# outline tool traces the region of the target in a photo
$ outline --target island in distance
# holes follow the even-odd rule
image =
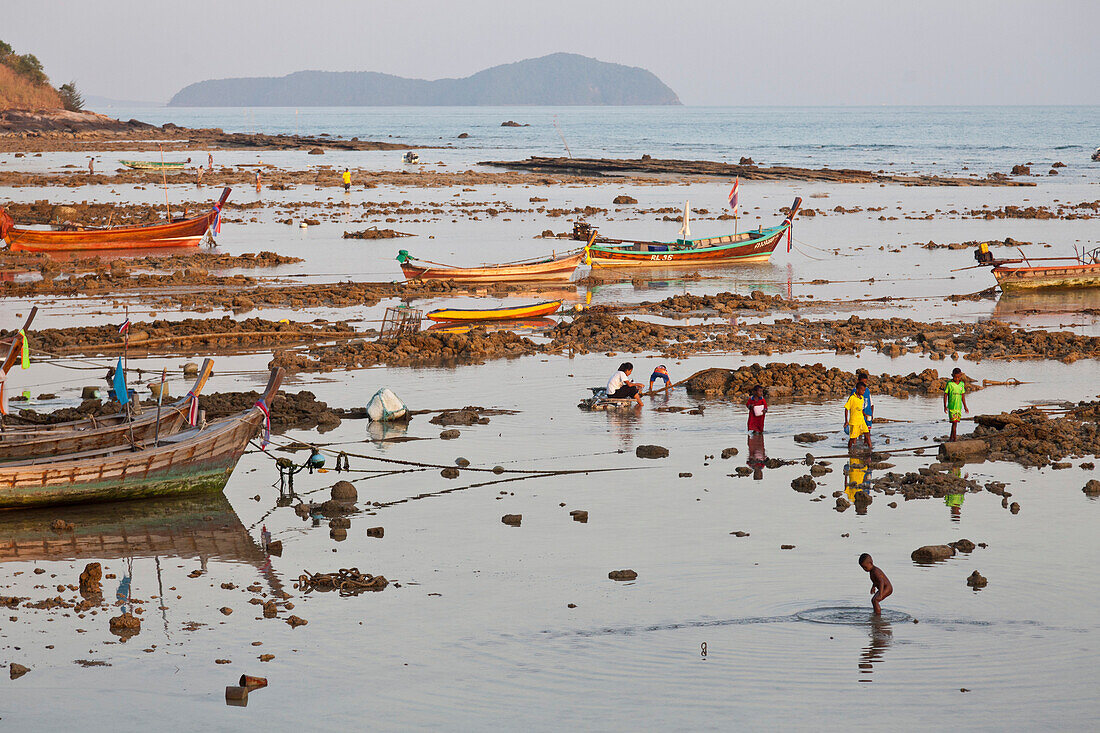
[[[575,54],[558,53],[493,67],[463,78],[430,80],[413,79],[375,72],[300,71],[281,77],[232,78],[197,82],[182,89],[169,101],[170,106],[232,107],[239,106],[466,106],[533,105],[553,106],[680,105],[677,95],[654,74],[644,69],[605,62]]]

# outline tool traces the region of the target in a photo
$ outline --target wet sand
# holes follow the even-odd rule
[[[731,716],[755,726],[846,728],[879,707],[908,722],[965,727],[1075,727],[1100,713],[1087,672],[1097,651],[1096,592],[1084,574],[1051,571],[1053,554],[1086,566],[1097,557],[1093,513],[1100,505],[1083,491],[1095,457],[1078,449],[1035,466],[1006,455],[960,467],[958,477],[979,487],[961,499],[909,498],[881,478],[930,470],[946,426],[938,394],[876,392],[875,447],[882,451],[928,446],[859,463],[847,460],[839,403],[831,390],[774,399],[763,444],[747,441],[740,395],[678,389],[636,411],[589,413],[575,407],[622,359],[634,359],[642,380],[660,360],[677,380],[707,369],[736,369],[769,362],[904,376],[960,366],[984,388],[968,395],[972,415],[1094,400],[1100,300],[1084,293],[952,300],[992,285],[986,270],[950,271],[973,264],[969,249],[925,248],[913,244],[1018,239],[1028,252],[1062,254],[1095,236],[1088,219],[989,219],[949,213],[1022,205],[1020,189],[755,183],[742,227],[771,224],[795,194],[828,214],[796,220],[794,251],[764,266],[684,272],[594,272],[588,283],[549,290],[402,289],[395,250],[458,264],[508,260],[574,245],[535,236],[568,229],[572,211],[585,211],[607,236],[674,237],[678,224],[663,219],[686,198],[703,210],[696,234],[725,231],[722,190],[700,183],[589,181],[451,183],[449,190],[368,151],[393,180],[344,198],[327,180],[286,191],[240,192],[237,203],[262,203],[226,218],[217,252],[233,256],[265,251],[302,259],[246,269],[238,259],[157,267],[131,262],[110,287],[32,289],[40,270],[11,276],[0,317],[11,328],[34,295],[51,347],[100,347],[52,357],[32,333],[33,371],[10,376],[8,390],[57,395],[25,405],[42,411],[80,404],[81,386],[99,383],[118,350],[105,348],[124,304],[148,338],[237,330],[369,332],[389,305],[470,307],[559,297],[634,324],[610,341],[555,326],[481,337],[531,345],[529,351],[444,357],[436,341],[430,361],[381,357],[317,370],[307,362],[341,348],[334,337],[298,346],[180,341],[130,353],[142,390],[167,366],[173,395],[185,391],[182,363],[216,352],[209,393],[257,390],[277,350],[307,360],[285,386],[339,408],[361,407],[384,385],[417,410],[480,405],[514,411],[481,424],[442,426],[421,415],[385,430],[351,418],[324,432],[292,428],[275,436],[275,446],[301,441],[348,453],[352,473],[299,474],[294,481],[301,503],[322,503],[338,479],[354,480],[357,509],[302,517],[279,493],[272,457],[253,450],[241,460],[222,499],[119,507],[108,520],[91,508],[0,516],[0,546],[25,548],[4,558],[4,595],[28,599],[2,612],[0,659],[29,666],[0,707],[4,722],[81,724],[86,704],[124,710],[111,725],[125,731],[180,714],[206,728],[257,713],[225,707],[223,691],[243,674],[268,676],[271,688],[250,693],[248,706],[281,728],[363,724],[360,697],[384,703],[377,727],[487,727],[504,717],[522,727],[706,727]],[[111,603],[130,556],[141,632],[124,643],[108,629],[119,609],[27,608],[51,597],[75,604],[77,577],[89,561],[103,563],[105,599]],[[73,188],[4,188],[2,195],[21,202],[157,204],[164,191],[93,181]],[[353,568],[388,578],[385,590],[351,597],[294,587],[299,575]],[[869,621],[866,575],[855,562],[869,551],[896,586],[885,622]],[[1027,189],[1028,206],[1096,200],[1095,185],[1062,179]],[[912,561],[913,549],[965,539],[986,545],[930,565]],[[341,233],[373,224],[416,234],[399,240],[344,240]],[[285,170],[310,171],[305,151],[261,153]],[[873,499],[837,512],[861,472]],[[791,489],[809,471],[807,452],[823,470],[809,494]],[[203,268],[207,280],[145,280],[188,268]],[[169,184],[172,201],[198,200],[193,184]],[[270,557],[259,546],[262,525],[284,545]],[[130,545],[73,543],[78,537],[119,537],[122,528]],[[49,153],[42,169],[81,162],[77,154]],[[466,170],[470,162],[439,150],[444,172]],[[638,445],[666,446],[668,459],[638,459]],[[254,161],[259,153],[225,151],[225,165]],[[277,221],[316,217],[320,223],[303,230]],[[607,573],[633,569],[638,579],[616,583]],[[975,569],[989,580],[979,591],[965,582]],[[826,436],[812,445],[794,439],[805,432]],[[57,518],[75,525],[71,532],[49,529]],[[308,452],[271,451],[301,463]],[[613,205],[621,193],[640,204]]]

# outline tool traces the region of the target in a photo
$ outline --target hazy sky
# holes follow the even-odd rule
[[[763,104],[830,105],[885,104],[1100,104],[1100,3],[1095,0],[818,0],[814,3],[790,0],[633,0],[629,2],[589,0],[508,1],[478,0],[217,0],[94,0],[82,2],[0,0],[0,39],[38,56],[56,85],[73,79],[85,93],[122,99],[165,101],[188,82],[236,76],[277,76],[303,69],[377,71],[422,78],[459,77],[498,64],[565,50],[651,70],[676,91],[685,104],[710,105]]]

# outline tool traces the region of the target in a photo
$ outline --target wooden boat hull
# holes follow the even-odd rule
[[[131,423],[122,418],[109,425],[82,429],[38,431],[19,430],[0,433],[0,462],[40,457],[65,455],[128,443],[131,439],[138,444],[152,442],[156,433],[163,439],[179,432],[186,423],[185,408],[171,406],[162,410],[159,431],[154,412],[147,412]]]
[[[685,241],[693,243],[685,247],[681,242],[665,243],[636,243],[628,247],[622,247],[606,244],[594,244],[590,247],[592,263],[597,266],[610,267],[647,267],[708,266],[736,263],[742,264],[767,262],[789,226],[784,224],[777,227],[735,236],[718,237]]]
[[[182,170],[186,164],[185,162],[177,162],[171,161],[167,162],[149,161],[141,161],[119,160],[122,165],[135,170]]]
[[[1059,288],[1068,289],[1100,287],[1100,264],[1079,264],[1075,265],[1038,267],[994,267],[993,273],[1003,291],[1016,291],[1046,288]]]
[[[519,265],[490,266],[481,268],[429,267],[418,265],[410,260],[401,263],[401,269],[407,279],[449,279],[457,282],[480,283],[537,281],[546,282],[571,280],[573,274],[585,257],[582,251],[565,257],[548,259],[544,261]]]
[[[248,443],[261,429],[265,416],[258,406],[247,411],[173,436],[154,447],[138,450],[126,446],[58,457],[13,462],[0,465],[0,509],[167,497],[196,493],[218,492],[223,489]],[[282,379],[282,369],[274,369],[264,394],[264,402],[269,405]]]
[[[434,321],[442,322],[487,321],[518,320],[541,317],[551,314],[559,310],[562,304],[562,300],[558,300],[518,307],[491,309],[440,309],[426,313],[426,318]]]
[[[123,227],[66,231],[62,230],[36,230],[16,227],[7,212],[0,212],[0,235],[12,251],[43,252],[58,252],[84,250],[117,250],[192,247],[198,246],[209,228],[215,225],[222,206],[228,197],[229,191],[228,187],[223,193],[221,199],[210,212],[195,218],[144,227]]]
[[[136,416],[129,416],[124,412],[99,418],[91,418],[44,425],[5,425],[0,434],[0,462],[45,457],[53,457],[129,444],[141,445],[149,443],[156,437],[166,438],[179,432],[185,426],[189,403],[188,397],[162,406],[158,428],[157,411],[153,409]],[[191,391],[196,397],[201,393],[212,372],[212,359],[204,360]]]

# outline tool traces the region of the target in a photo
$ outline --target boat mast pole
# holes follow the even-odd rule
[[[166,178],[166,171],[164,167],[163,147],[158,145],[160,152],[160,158],[162,174],[162,179],[166,202],[166,214],[167,220],[170,224],[172,220],[170,211],[169,200]]]
[[[157,407],[154,438],[154,447],[159,446],[159,426],[161,419],[161,409],[163,398],[163,393],[166,376],[166,368],[162,368],[162,374],[160,382],[160,388],[158,392]]]

